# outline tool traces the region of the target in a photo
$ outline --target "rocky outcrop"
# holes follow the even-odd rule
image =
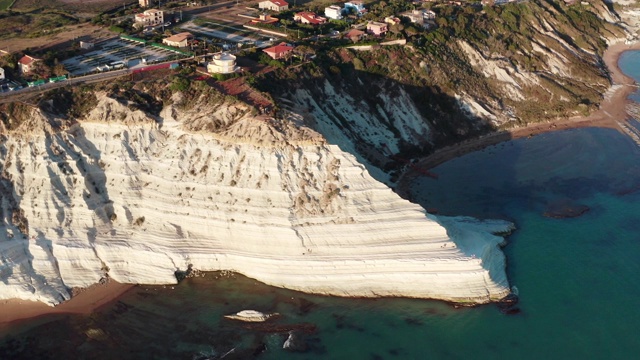
[[[267,314],[254,310],[243,310],[235,314],[227,315],[223,316],[228,319],[241,321],[248,322],[263,322],[280,314],[276,313]]]
[[[32,299],[54,304],[69,298],[69,288],[89,286],[106,276],[123,283],[165,284],[176,283],[175,273],[191,267],[198,270],[232,270],[272,285],[309,292],[342,296],[401,296],[440,299],[457,302],[480,303],[502,298],[509,293],[504,256],[499,248],[504,238],[492,234],[511,230],[511,223],[435,217],[396,195],[382,183],[374,180],[356,158],[335,145],[329,145],[316,132],[279,120],[252,117],[240,104],[196,103],[197,113],[181,106],[179,100],[165,107],[158,116],[127,112],[123,104],[102,95],[96,109],[103,109],[62,129],[45,126],[9,133],[0,146],[2,209],[0,228],[0,298]],[[189,125],[204,123],[201,115],[206,112],[210,122],[222,124],[213,131]],[[52,122],[34,110],[31,121],[42,125]]]

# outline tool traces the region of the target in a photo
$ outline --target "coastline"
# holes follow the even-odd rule
[[[638,89],[634,86],[636,81],[622,72],[618,65],[619,58],[624,52],[636,50],[640,50],[640,41],[633,44],[618,43],[608,47],[603,54],[603,59],[611,74],[612,86],[609,91],[609,95],[602,102],[598,110],[586,117],[575,117],[559,119],[547,122],[531,124],[527,126],[497,132],[442,148],[430,155],[419,160],[416,168],[425,169],[431,169],[445,162],[461,156],[502,142],[560,130],[589,127],[611,128],[621,130],[618,122],[626,120],[628,116],[626,107],[629,102],[628,96]],[[412,168],[407,168],[397,181],[395,189],[400,196],[408,198],[408,189],[412,178],[419,174]]]
[[[610,71],[614,85],[621,85],[604,100],[599,109],[588,117],[569,118],[550,122],[534,124],[529,126],[496,133],[466,142],[441,149],[430,156],[420,160],[420,167],[430,168],[446,161],[473,151],[508,140],[559,130],[583,127],[602,127],[619,128],[616,121],[624,121],[626,116],[625,106],[628,101],[627,96],[637,89],[631,86],[636,82],[622,73],[618,66],[618,60],[621,54],[630,50],[640,50],[640,43],[626,45],[621,43],[610,46],[606,51],[603,56],[606,65]],[[69,300],[55,307],[51,307],[43,303],[17,299],[5,300],[0,300],[0,332],[9,329],[17,322],[52,314],[90,314],[98,308],[115,300],[135,286],[130,284],[121,284],[112,280],[104,285],[94,284]],[[413,171],[404,172],[398,182],[397,190],[407,189]]]
[[[17,299],[0,300],[0,333],[6,331],[16,322],[39,317],[44,315],[57,314],[90,314],[96,309],[115,300],[123,294],[131,289],[136,285],[119,283],[111,279],[107,284],[95,284],[87,288],[69,300],[53,307],[41,302]]]

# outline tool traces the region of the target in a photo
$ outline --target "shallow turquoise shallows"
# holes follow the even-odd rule
[[[186,280],[176,287],[137,287],[91,316],[49,316],[19,325],[0,341],[0,358],[80,358],[103,359],[202,359],[231,358],[296,359],[634,359],[640,352],[640,341],[636,336],[640,320],[640,148],[627,136],[611,129],[588,128],[557,132],[504,143],[452,160],[434,169],[440,179],[420,178],[413,182],[413,199],[427,208],[436,208],[440,214],[509,219],[518,226],[506,245],[509,279],[520,293],[519,314],[503,315],[495,305],[456,309],[442,302],[405,299],[346,299],[315,296],[269,287],[239,276],[219,278],[219,273]],[[246,308],[282,314],[269,326],[240,324],[221,317]],[[307,353],[294,353],[281,349],[290,329],[296,329],[306,341]],[[640,52],[625,53],[619,61],[623,70],[640,80]],[[566,208],[588,210],[576,218],[555,218],[548,215]]]

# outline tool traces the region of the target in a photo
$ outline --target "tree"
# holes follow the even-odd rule
[[[315,55],[315,50],[312,48],[308,46],[304,45],[299,45],[301,46],[297,46],[294,50],[295,53],[300,56],[303,60]]]
[[[404,25],[400,24],[394,24],[389,27],[389,31],[395,35],[397,35],[401,33],[404,29]]]
[[[32,73],[36,76],[40,78],[45,79],[51,77],[52,73],[51,68],[48,66],[42,61],[36,61],[33,66],[33,68]]]
[[[52,70],[54,75],[59,76],[63,75],[68,74],[68,71],[67,71],[62,63],[58,63],[54,65],[53,70]]]
[[[413,26],[411,25],[409,26],[408,26],[404,29],[405,33],[408,37],[412,37],[418,34],[419,32],[420,31]]]
[[[14,53],[10,53],[0,58],[0,67],[6,68],[15,69],[17,68],[18,56]]]
[[[188,78],[183,77],[179,76],[175,76],[170,86],[171,91],[184,91],[188,90],[190,86],[190,82]]]

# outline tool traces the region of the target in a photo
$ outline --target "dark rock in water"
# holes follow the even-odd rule
[[[317,307],[317,304],[303,297],[291,297],[287,296],[277,300],[289,304],[297,308],[297,313],[303,315],[307,314]]]
[[[260,343],[254,350],[252,355],[254,356],[254,357],[259,355],[267,350],[266,344],[264,343]]]
[[[243,323],[242,326],[247,329],[257,331],[268,333],[286,333],[292,331],[294,331],[306,334],[312,334],[316,333],[317,329],[316,325],[310,323],[288,324],[259,323]]]
[[[193,268],[191,264],[189,264],[187,269],[183,271],[184,270],[179,270],[179,269],[174,272],[174,274],[178,282],[180,282],[185,279],[189,277],[193,271]]]
[[[517,307],[511,307],[500,311],[504,314],[509,315],[515,315],[521,313],[521,309]]]
[[[316,304],[304,298],[299,298],[299,309],[300,313],[305,314],[309,313],[311,310],[317,306]]]
[[[556,204],[550,205],[543,215],[546,217],[558,219],[569,218],[573,218],[578,217],[584,214],[590,210],[589,206],[578,204],[561,203],[563,204]]]
[[[519,300],[518,296],[512,293],[508,295],[496,303],[499,310],[504,314],[508,315],[512,315],[520,313],[522,311],[516,307]]]
[[[518,296],[512,293],[503,298],[497,303],[500,304],[508,304],[513,305],[517,304],[519,300]]]
[[[298,331],[293,330],[289,331],[289,335],[283,345],[283,349],[285,349],[294,352],[303,352],[307,351],[308,347],[305,339],[304,334]]]
[[[415,325],[420,326],[418,325],[423,325],[423,324],[422,320],[410,317],[408,317],[404,319],[405,323],[409,325]]]

